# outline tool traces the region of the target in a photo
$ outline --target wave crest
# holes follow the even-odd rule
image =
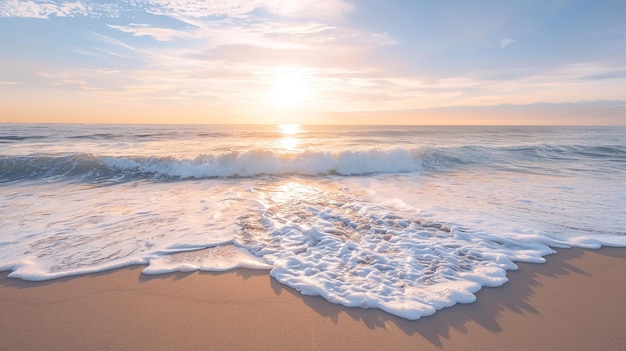
[[[334,152],[322,151],[306,151],[299,153],[282,153],[264,150],[254,150],[243,152],[233,151],[226,153],[185,158],[172,156],[99,156],[91,154],[78,154],[62,156],[41,155],[37,156],[4,157],[0,159],[0,181],[4,182],[22,180],[59,178],[68,178],[74,180],[95,180],[174,179],[208,178],[251,177],[262,175],[285,175],[289,174],[312,175],[344,175],[348,176],[378,173],[395,173],[416,172],[422,169],[423,152],[418,149],[395,148],[387,150],[379,149]]]

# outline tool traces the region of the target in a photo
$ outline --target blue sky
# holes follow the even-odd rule
[[[380,112],[380,121],[388,122],[384,111],[430,110],[461,106],[496,106],[544,103],[565,104],[583,101],[615,101],[623,116],[626,87],[626,1],[509,1],[251,0],[247,1],[149,0],[92,1],[88,0],[4,0],[0,1],[0,103],[8,108],[0,115],[0,121],[16,122],[45,121],[117,122],[268,123],[296,117],[311,124],[331,112],[340,124],[341,113]],[[399,123],[432,123],[426,117],[403,113]],[[612,122],[626,123],[619,115]]]

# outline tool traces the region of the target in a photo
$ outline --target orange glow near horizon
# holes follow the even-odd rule
[[[278,127],[281,133],[287,135],[292,135],[297,134],[301,132],[301,126],[297,124],[279,124]]]

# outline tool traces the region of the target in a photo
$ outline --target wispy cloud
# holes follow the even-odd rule
[[[198,18],[215,16],[238,17],[244,17],[255,9],[261,6],[261,1],[255,0],[246,1],[234,0],[209,1],[197,0],[173,0],[169,1],[153,0],[137,0],[132,2],[134,6],[145,9],[148,12],[157,15],[175,16],[194,17]]]
[[[192,17],[200,17],[223,16],[237,18],[247,18],[251,12],[257,9],[262,9],[270,13],[287,17],[327,19],[340,19],[353,9],[353,5],[343,0],[300,0],[296,1],[290,0],[226,0],[216,1],[194,0],[173,0],[169,1],[153,0],[133,1],[137,6],[144,7],[153,14]]]
[[[504,38],[500,40],[500,48],[504,48],[515,42],[515,40],[508,38]]]
[[[106,16],[111,17],[116,16],[119,12],[119,7],[117,3],[76,0],[72,1],[62,0],[3,0],[0,4],[0,17],[34,18],[47,19],[52,16],[61,17],[94,16],[92,17]]]
[[[100,68],[90,69],[86,68],[61,70],[50,67],[49,70],[42,71],[35,73],[35,77],[39,80],[39,85],[43,85],[57,89],[76,90],[91,91],[103,93],[118,93],[124,90],[124,86],[140,83],[137,79],[127,72],[109,68]]]
[[[260,9],[268,13],[286,17],[316,19],[327,19],[338,20],[353,10],[354,6],[349,2],[342,0],[327,0],[323,1],[313,0],[219,0],[215,1],[197,0],[133,0],[111,1],[79,0],[4,0],[0,5],[0,17],[14,17],[47,19],[51,16],[63,17],[86,16],[117,16],[126,11],[141,10],[156,15],[192,17],[198,18],[215,17],[248,18],[254,10]]]
[[[270,12],[278,15],[305,18],[329,19],[334,20],[341,19],[345,15],[354,9],[354,5],[342,0],[328,0],[324,1],[314,0],[301,0],[297,1],[287,0],[265,0],[260,2],[262,7],[266,8]]]
[[[132,23],[126,26],[116,25],[108,25],[109,27],[126,33],[130,33],[137,37],[142,36],[149,36],[154,38],[159,41],[170,41],[177,38],[189,38],[196,37],[192,31],[180,30],[173,29],[169,28],[165,28],[153,27],[148,24],[138,24]]]
[[[590,80],[601,80],[618,79],[622,79],[626,78],[626,70],[616,70],[612,71],[605,71],[598,73],[588,75],[583,77],[583,79]]]

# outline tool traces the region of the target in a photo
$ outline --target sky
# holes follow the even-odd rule
[[[442,124],[626,124],[626,1],[584,0],[461,1],[433,0],[137,0],[96,1],[88,0],[0,0],[0,122],[159,123],[233,123]]]

